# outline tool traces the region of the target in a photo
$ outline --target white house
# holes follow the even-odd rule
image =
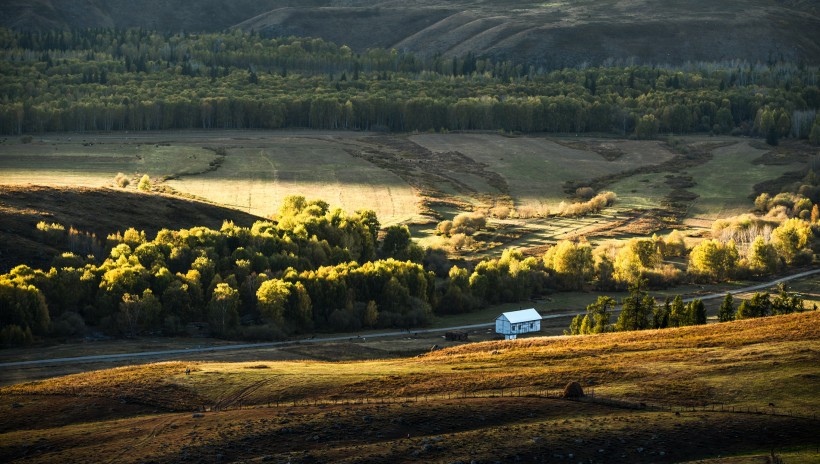
[[[502,314],[496,318],[496,333],[504,335],[506,340],[516,339],[517,335],[527,333],[540,331],[540,324],[542,317],[533,307],[529,309],[507,312]]]

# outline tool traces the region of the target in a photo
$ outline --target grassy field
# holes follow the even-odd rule
[[[32,184],[62,186],[111,186],[116,173],[123,172],[132,178],[133,189],[142,173],[156,179],[173,178],[164,183],[178,191],[259,216],[268,216],[274,213],[285,196],[296,195],[323,199],[350,212],[363,208],[374,209],[385,224],[412,219],[417,212],[417,197],[411,188],[396,176],[350,156],[345,151],[353,140],[351,133],[328,136],[320,132],[289,133],[231,132],[202,132],[153,133],[115,136],[110,134],[81,137],[49,135],[30,144],[9,143],[0,157],[0,171],[4,184]]]
[[[689,169],[685,172],[696,179],[697,185],[689,190],[700,196],[695,201],[689,211],[689,217],[706,219],[712,221],[719,218],[748,212],[753,203],[750,197],[754,192],[754,185],[763,181],[776,178],[786,172],[800,170],[799,164],[775,165],[754,164],[753,161],[761,157],[767,151],[750,146],[748,142],[740,142],[729,146],[715,149],[712,153],[713,159],[702,165]]]
[[[767,151],[735,138],[685,137],[666,142],[567,137],[511,136],[472,133],[397,135],[310,131],[183,131],[129,134],[46,135],[26,144],[6,140],[0,158],[0,175],[4,184],[37,184],[61,186],[111,186],[115,173],[124,171],[132,180],[131,191],[140,175],[147,173],[156,181],[155,187],[202,199],[256,216],[271,216],[287,194],[321,198],[350,212],[366,207],[376,211],[383,225],[409,223],[423,246],[450,246],[435,234],[435,223],[464,211],[485,210],[497,205],[515,207],[522,219],[494,220],[477,247],[458,254],[469,259],[493,256],[509,246],[540,251],[559,240],[584,236],[591,240],[620,239],[666,230],[680,220],[697,229],[709,228],[713,219],[750,210],[753,186],[801,168],[800,163],[777,160]],[[583,218],[541,217],[548,211],[555,212],[562,201],[573,202],[574,184],[592,183],[619,195],[613,208]],[[705,155],[693,162],[672,149],[677,151],[702,150]],[[31,206],[46,211],[50,206],[32,201]],[[732,172],[731,183],[724,180],[726,172]],[[769,156],[770,164],[759,162]]]
[[[815,394],[820,386],[820,311],[699,327],[578,337],[540,338],[463,345],[414,358],[353,362],[257,361],[241,363],[172,362],[85,373],[0,389],[0,406],[7,411],[0,429],[0,457],[5,461],[50,462],[80,462],[96,455],[123,462],[149,461],[164,462],[193,458],[207,461],[264,459],[276,462],[349,459],[392,462],[418,458],[430,462],[451,462],[458,459],[499,460],[530,459],[558,454],[584,460],[607,457],[607,462],[672,462],[729,455],[789,451],[799,457],[812,456],[820,424],[815,418],[820,404]],[[571,380],[579,380],[598,400],[578,402],[518,395],[555,391]],[[197,417],[172,411],[192,411],[203,407],[223,409]],[[648,403],[648,409],[630,409],[624,404]],[[759,414],[719,411],[749,409]],[[477,398],[455,399],[466,394]]]
[[[585,140],[584,149],[572,148],[549,139],[537,137],[516,137],[512,138],[495,135],[473,134],[424,134],[411,137],[411,140],[435,152],[458,151],[480,163],[487,165],[488,169],[503,175],[510,187],[510,193],[518,206],[538,207],[542,205],[554,210],[560,202],[567,199],[563,182],[582,179],[589,179],[653,164],[659,164],[672,158],[673,154],[654,142]],[[623,153],[616,159],[609,161],[593,150],[601,146]]]

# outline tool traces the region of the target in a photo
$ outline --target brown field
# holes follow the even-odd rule
[[[517,341],[468,344],[413,358],[353,362],[255,361],[242,363],[172,362],[85,373],[0,389],[0,407],[6,411],[0,430],[0,459],[9,462],[81,462],[101,456],[116,462],[199,460],[206,462],[230,460],[398,462],[413,460],[432,462],[556,459],[605,460],[609,462],[665,462],[792,450],[799,457],[812,457],[820,428],[816,393],[820,387],[820,312],[805,313],[697,327],[580,337],[534,338]],[[596,400],[576,402],[548,398],[570,380],[579,380]],[[220,408],[192,418],[192,411],[203,408]],[[631,409],[644,402],[646,409]]]

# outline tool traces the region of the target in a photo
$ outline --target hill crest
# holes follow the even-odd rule
[[[782,59],[820,64],[820,48],[815,31],[820,30],[820,12],[816,2],[764,0],[709,2],[704,0],[659,2],[625,0],[557,2],[455,0],[444,4],[427,0],[399,2],[385,0],[372,2],[319,0],[293,1],[212,0],[197,2],[144,0],[136,3],[123,0],[11,1],[0,11],[0,25],[23,30],[39,30],[96,27],[139,27],[164,31],[219,31],[234,27],[271,36],[313,36],[348,45],[358,51],[375,47],[406,49],[422,55],[463,55],[469,52],[498,59],[509,59],[552,68],[611,62],[678,64],[690,61],[774,61]]]

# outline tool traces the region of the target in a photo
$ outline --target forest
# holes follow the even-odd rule
[[[584,240],[559,242],[542,256],[528,256],[509,248],[498,258],[488,258],[473,265],[455,266],[440,249],[423,249],[413,242],[407,226],[391,226],[382,230],[376,215],[368,209],[349,214],[322,201],[291,195],[272,218],[242,228],[228,221],[218,230],[201,227],[172,231],[164,228],[150,241],[143,232],[132,229],[101,238],[60,224],[38,223],[42,240],[67,250],[46,270],[36,270],[21,264],[0,278],[0,322],[0,344],[22,345],[44,336],[70,338],[84,333],[87,325],[114,336],[133,336],[146,333],[185,334],[192,324],[205,324],[208,333],[218,337],[257,340],[279,339],[290,335],[390,327],[407,329],[429,324],[433,316],[469,312],[491,304],[524,301],[554,291],[570,291],[593,287],[605,291],[629,288],[644,320],[665,306],[668,315],[654,318],[684,325],[703,318],[675,316],[668,303],[658,307],[643,289],[665,287],[688,281],[722,281],[729,278],[763,276],[810,261],[817,242],[820,213],[815,204],[809,214],[779,222],[741,217],[715,223],[714,236],[729,237],[728,242],[705,240],[689,251],[677,230],[664,237],[635,238],[620,244],[606,242],[594,248]],[[609,316],[596,323],[576,321],[573,331],[609,330]],[[689,258],[686,272],[665,260],[675,257]],[[603,312],[608,313],[615,303],[598,300]],[[648,328],[648,322],[624,324],[618,327]]]
[[[94,29],[40,33],[0,29],[0,132],[7,134],[38,133],[50,131],[89,131],[187,129],[197,128],[250,129],[298,128],[397,131],[491,130],[513,132],[606,133],[652,139],[659,133],[682,134],[696,132],[806,138],[820,144],[818,68],[785,62],[751,63],[744,62],[694,63],[679,67],[621,66],[550,69],[474,56],[421,58],[410,52],[374,48],[358,54],[346,46],[311,38],[266,38],[254,33],[165,34],[139,29],[118,30]]]

